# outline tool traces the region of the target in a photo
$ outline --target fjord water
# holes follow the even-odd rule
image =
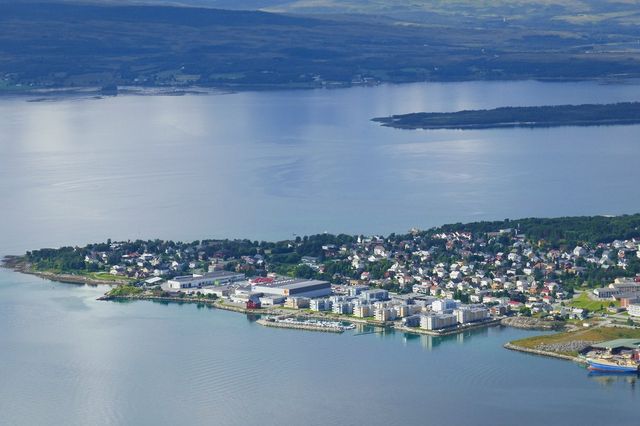
[[[422,228],[459,221],[544,216],[633,213],[640,210],[640,170],[637,166],[639,126],[581,127],[530,129],[408,131],[386,128],[368,120],[374,117],[416,111],[446,111],[494,107],[640,100],[640,85],[600,85],[596,83],[475,82],[440,84],[422,84],[353,89],[251,93],[205,96],[120,97],[96,100],[64,98],[47,102],[26,102],[24,98],[0,98],[0,196],[5,206],[0,227],[4,248],[17,251],[35,247],[118,239],[155,237],[192,240],[217,237],[275,239],[320,232],[377,233],[404,232],[414,226]]]
[[[96,100],[66,97],[44,102],[28,102],[23,98],[0,98],[0,256],[35,248],[125,238],[171,238],[185,240],[220,237],[274,239],[315,232],[386,233],[452,222],[511,217],[631,213],[640,211],[639,126],[459,131],[406,131],[384,128],[368,120],[372,117],[416,111],[445,111],[503,106],[629,101],[640,99],[640,85],[601,85],[594,83],[482,83],[423,84],[328,91],[249,93],[202,96],[121,97]],[[0,274],[0,424],[292,424],[397,424],[406,422],[456,424],[537,424],[550,421],[567,424],[630,424],[637,418],[639,398],[629,377],[593,377],[571,363],[502,350],[502,343],[530,333],[511,329],[495,328],[442,339],[391,334],[337,335],[262,328],[241,315],[188,305],[164,305],[150,302],[112,303],[95,301],[106,289],[53,283],[3,270]]]
[[[405,335],[401,333],[359,335],[306,332],[262,327],[241,314],[194,306],[145,302],[119,303],[94,300],[106,289],[51,283],[32,277],[0,271],[0,423],[10,425],[211,425],[351,425],[444,424],[449,425],[636,424],[639,399],[635,377],[590,377],[585,369],[564,361],[521,354],[502,349],[502,343],[530,333],[509,328],[492,328],[444,338]]]

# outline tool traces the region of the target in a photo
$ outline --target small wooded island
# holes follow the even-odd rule
[[[433,112],[422,112],[374,118],[373,121],[380,122],[384,126],[405,129],[479,129],[525,127],[587,126],[604,125],[640,124],[640,102],[625,102],[623,103],[544,106],[516,107],[503,107],[487,110],[466,110],[454,112],[437,113]]]

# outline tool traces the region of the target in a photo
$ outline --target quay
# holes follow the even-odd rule
[[[313,323],[298,321],[300,322],[289,322],[268,320],[262,319],[255,321],[261,325],[269,327],[284,328],[314,331],[341,333],[345,331],[345,327],[335,327],[324,325],[320,323]]]
[[[416,327],[409,327],[398,325],[393,325],[393,330],[410,333],[434,336],[444,336],[456,334],[468,330],[493,326],[500,325],[501,318],[494,319],[489,319],[484,321],[480,321],[441,329],[433,330],[429,330]]]

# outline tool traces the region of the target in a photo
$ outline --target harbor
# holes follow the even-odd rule
[[[263,319],[259,319],[257,323],[264,326],[271,327],[296,329],[300,330],[317,331],[337,333],[342,333],[347,330],[351,330],[355,329],[355,324],[349,324],[345,325],[343,322],[335,321],[327,321],[315,319],[300,319],[293,317],[281,317],[267,317]]]

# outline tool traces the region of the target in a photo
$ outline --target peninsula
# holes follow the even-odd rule
[[[446,225],[424,231],[413,229],[405,234],[392,234],[386,237],[320,234],[276,242],[241,240],[204,240],[187,243],[161,240],[110,241],[78,247],[36,250],[4,259],[4,266],[22,272],[67,282],[112,285],[102,300],[144,300],[199,304],[263,317],[259,325],[319,331],[340,332],[354,328],[352,324],[389,328],[404,332],[440,336],[475,328],[501,324],[509,326],[547,330],[578,329],[586,323],[599,329],[617,328],[614,332],[590,333],[589,342],[614,337],[638,337],[635,318],[640,317],[640,214],[622,216],[567,217],[551,219],[526,219]],[[516,342],[508,348],[573,359],[575,344],[562,343],[555,354],[536,339],[532,344]],[[583,333],[566,335],[569,341],[576,335],[586,339]]]
[[[424,112],[395,115],[387,117],[374,118],[373,121],[380,123],[384,126],[403,129],[482,129],[524,127],[535,128],[539,127],[615,125],[636,124],[640,123],[640,102],[625,102],[612,104],[593,104],[519,107],[503,107],[486,110],[466,110],[454,112]]]

